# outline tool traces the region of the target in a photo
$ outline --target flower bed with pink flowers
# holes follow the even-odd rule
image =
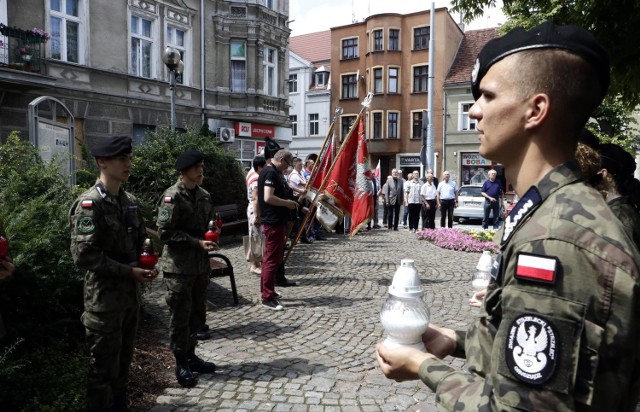
[[[437,229],[427,229],[416,233],[417,240],[427,240],[442,248],[459,251],[472,252],[482,252],[486,250],[496,254],[499,250],[497,245],[490,241],[482,241],[469,234],[465,233],[460,230],[451,228],[439,228]]]

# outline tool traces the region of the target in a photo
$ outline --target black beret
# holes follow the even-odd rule
[[[599,148],[601,159],[601,167],[614,175],[625,176],[632,176],[636,168],[635,160],[631,154],[618,145],[609,143],[600,144]]]
[[[204,160],[204,155],[200,152],[194,149],[190,149],[180,154],[176,160],[174,167],[176,170],[181,171],[190,167]]]
[[[115,156],[124,153],[132,153],[132,139],[128,136],[112,136],[114,137],[102,138],[95,138],[90,146],[90,152],[93,157],[102,157],[106,158]]]
[[[598,137],[593,134],[590,130],[585,127],[581,131],[578,137],[578,142],[588,146],[597,151],[599,147],[599,141]]]
[[[578,55],[594,66],[600,80],[601,93],[600,100],[606,95],[610,81],[609,66],[609,60],[606,52],[598,43],[591,33],[586,30],[576,26],[557,26],[548,20],[528,31],[521,27],[516,27],[503,36],[489,41],[479,53],[472,74],[472,92],[476,101],[480,96],[479,86],[482,79],[492,65],[506,57],[522,51],[540,49],[563,49]]]
[[[276,141],[267,137],[265,139],[265,146],[264,153],[265,159],[272,159],[276,152],[282,149]]]

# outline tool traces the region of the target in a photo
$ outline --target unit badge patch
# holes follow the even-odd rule
[[[548,320],[538,314],[522,314],[514,319],[510,327],[506,344],[505,357],[508,368],[514,377],[530,384],[541,384],[549,380],[554,374],[559,358],[559,342],[557,342],[558,334],[555,326]]]
[[[78,232],[84,234],[89,234],[94,232],[95,230],[95,224],[92,218],[87,216],[81,218],[78,222],[77,227]]]
[[[165,209],[161,209],[159,212],[158,220],[161,222],[166,222],[169,220],[170,214],[169,216],[169,211]]]

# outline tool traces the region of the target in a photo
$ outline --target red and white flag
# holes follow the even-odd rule
[[[555,281],[555,277],[558,260],[554,257],[548,256],[542,256],[523,253],[519,253],[517,257],[516,278],[525,279],[548,283],[552,283]]]
[[[357,140],[358,144],[356,162],[357,160],[355,180],[355,188],[351,213],[351,238],[363,227],[366,226],[373,217],[374,211],[374,204],[372,178],[372,174],[366,138],[363,118],[361,117],[359,122]]]
[[[379,183],[380,179],[380,160],[379,160],[376,167],[374,172],[374,176],[377,180]]]
[[[335,204],[345,215],[350,216],[353,203],[353,197],[355,190],[355,178],[358,143],[358,139],[352,137],[353,131],[346,136],[341,151],[334,162],[333,168],[330,173],[325,188],[325,194],[329,197],[334,200]]]
[[[316,169],[316,172],[314,177],[310,184],[312,188],[319,189],[322,183],[327,175],[330,168],[333,162],[334,158],[334,146],[333,142],[334,140],[332,136],[323,151],[318,158],[319,163]]]

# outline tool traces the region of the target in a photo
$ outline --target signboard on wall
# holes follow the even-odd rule
[[[250,137],[264,137],[275,138],[275,127],[270,125],[255,124],[247,122],[235,122],[235,131],[237,136]]]
[[[474,166],[491,165],[491,161],[487,160],[477,153],[461,153],[461,165],[466,166]]]

